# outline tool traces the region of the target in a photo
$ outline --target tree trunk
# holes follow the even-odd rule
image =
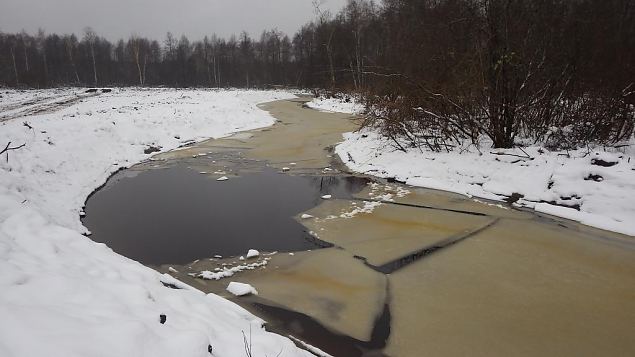
[[[146,74],[147,64],[148,55],[146,54],[145,53],[144,57],[143,72],[142,70],[143,76],[143,82],[142,84],[144,87],[147,80]]]
[[[68,43],[66,44],[67,52],[72,67],[76,82],[78,85],[80,82],[80,81],[76,67],[76,66],[73,59],[72,50],[70,43]]]
[[[49,75],[48,70],[48,66],[46,53],[47,52],[43,51],[43,55],[44,69],[45,83],[47,87],[48,85],[48,77]]]
[[[331,87],[335,87],[335,81],[336,81],[334,68],[332,52],[332,46],[331,46],[334,33],[333,29],[330,34],[329,39],[326,45],[327,52],[329,63],[330,75]]]
[[[135,44],[135,47],[133,49],[135,61],[138,70],[139,84],[141,86],[143,86],[144,82],[143,77],[143,75],[139,58],[139,49]]]
[[[30,71],[29,63],[28,58],[27,49],[25,44],[24,43],[23,48],[25,60],[25,71],[28,72]]]
[[[219,87],[219,85],[217,71],[216,56],[214,53],[213,58],[213,65],[214,83],[217,88]]]
[[[16,84],[17,87],[19,84],[19,79],[17,67],[15,56],[14,48],[12,47],[10,51],[11,53],[12,60],[14,72]]]
[[[93,68],[94,76],[94,85],[96,86],[98,82],[98,80],[96,68],[96,63],[93,44],[90,45],[91,53]]]

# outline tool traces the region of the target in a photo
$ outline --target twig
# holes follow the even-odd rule
[[[9,161],[9,157],[8,152],[12,150],[16,150],[21,148],[25,146],[27,144],[25,143],[23,144],[15,147],[11,147],[11,142],[9,141],[6,146],[1,152],[0,150],[0,155],[1,155],[6,152],[7,154],[6,158],[7,162]]]
[[[518,157],[524,159],[533,160],[533,158],[529,156],[523,156],[509,153],[491,152],[489,153],[491,154],[505,156],[509,156]]]

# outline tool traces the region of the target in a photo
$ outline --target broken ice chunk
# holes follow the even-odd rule
[[[252,286],[248,284],[241,283],[235,282],[230,282],[226,290],[236,296],[242,296],[252,294],[257,295],[258,293],[256,289]]]
[[[259,251],[254,249],[250,249],[247,254],[247,255],[248,260],[250,258],[256,257],[260,255]]]

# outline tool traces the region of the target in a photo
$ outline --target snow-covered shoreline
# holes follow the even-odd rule
[[[580,149],[571,151],[552,152],[543,147],[536,145],[518,149],[488,149],[488,143],[483,143],[480,150],[469,145],[451,152],[438,153],[425,150],[411,149],[405,152],[396,149],[395,145],[372,129],[365,128],[358,132],[344,134],[344,142],[336,146],[335,151],[348,168],[354,171],[386,178],[394,178],[409,185],[448,191],[465,195],[499,201],[513,196],[518,199],[514,205],[577,221],[587,225],[628,235],[635,235],[635,143],[633,139],[629,145],[617,149],[603,148]],[[317,99],[307,105],[329,111],[337,111],[354,114],[360,111],[349,102],[344,106]]]
[[[307,107],[321,111],[328,112],[336,112],[352,114],[359,114],[364,110],[364,106],[360,103],[352,96],[347,96],[345,100],[336,98],[329,98],[319,97],[312,100],[306,103]]]
[[[222,91],[155,89],[122,89],[92,97],[88,97],[59,110],[21,117],[0,122],[0,143],[27,144],[21,149],[9,152],[9,160],[0,159],[0,288],[3,292],[0,296],[0,355],[7,356],[239,356],[244,355],[243,332],[251,339],[254,355],[266,355],[305,356],[309,353],[299,349],[289,339],[264,331],[261,320],[236,305],[213,294],[208,295],[183,285],[181,290],[166,288],[160,281],[175,284],[171,278],[117,254],[102,244],[95,243],[80,234],[86,232],[78,217],[87,196],[114,172],[123,167],[128,167],[149,157],[144,150],[151,146],[164,151],[176,148],[187,141],[223,136],[238,131],[271,125],[275,121],[269,114],[257,108],[258,103],[294,97],[291,93],[254,91]],[[23,92],[3,90],[0,105],[14,116],[20,112],[20,106],[36,93],[49,103],[50,99],[46,91]],[[51,90],[60,97],[81,94],[83,89]]]

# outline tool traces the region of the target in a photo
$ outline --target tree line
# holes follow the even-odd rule
[[[225,39],[212,35],[193,42],[184,36],[177,38],[169,33],[161,42],[136,36],[112,43],[87,28],[82,36],[38,33],[0,34],[0,85],[34,87],[70,85],[125,85],[191,87],[252,87],[289,86],[322,89],[331,93],[356,92],[367,106],[367,125],[377,126],[400,149],[424,146],[434,150],[449,149],[465,139],[476,144],[485,136],[496,147],[509,147],[531,140],[562,148],[575,147],[587,142],[616,143],[631,138],[635,124],[635,6],[631,0],[387,0],[378,3],[367,0],[350,0],[340,12],[333,14],[322,10],[318,0],[314,2],[315,18],[290,37],[274,29],[265,31],[256,40],[245,33]]]

